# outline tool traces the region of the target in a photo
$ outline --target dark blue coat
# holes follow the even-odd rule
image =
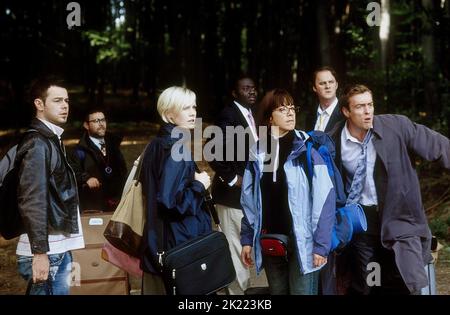
[[[171,155],[172,146],[181,138],[171,138],[171,132],[175,126],[171,124],[163,124],[160,129],[158,136],[148,145],[143,157],[143,162],[140,177],[142,183],[143,193],[146,199],[147,219],[144,229],[142,267],[145,272],[157,273],[159,269],[157,253],[158,237],[156,229],[157,215],[164,220],[164,250],[167,250],[192,238],[206,233],[212,230],[210,215],[202,209],[205,190],[203,184],[193,178],[196,170],[195,162],[191,160],[175,161]]]

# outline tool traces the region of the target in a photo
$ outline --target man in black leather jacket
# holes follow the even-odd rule
[[[69,294],[69,289],[72,257],[70,250],[84,248],[84,243],[79,216],[77,186],[74,174],[66,159],[65,150],[61,140],[61,135],[64,130],[59,126],[66,123],[69,112],[68,94],[61,81],[54,78],[43,78],[34,82],[31,89],[31,97],[36,110],[36,117],[32,120],[30,128],[18,146],[16,160],[19,166],[18,205],[24,222],[26,234],[21,234],[17,249],[18,269],[23,278],[31,281],[29,294]]]

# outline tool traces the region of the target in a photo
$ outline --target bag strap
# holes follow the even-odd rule
[[[143,161],[144,155],[148,146],[148,143],[147,145],[140,156],[138,158],[139,161],[137,167],[136,172],[134,177],[134,181],[135,180],[139,181],[142,168],[143,164]]]
[[[207,189],[205,189],[204,198],[204,202],[203,200],[204,205],[206,202],[207,209],[209,212],[215,224],[221,229],[220,226],[220,220],[218,216],[217,211],[215,207],[215,203],[210,191]],[[196,172],[202,173],[201,172],[197,164],[195,163]]]

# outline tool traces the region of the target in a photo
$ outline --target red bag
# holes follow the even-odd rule
[[[287,255],[288,236],[283,234],[262,234],[260,240],[263,255],[283,257],[286,257]]]
[[[143,276],[143,272],[140,266],[140,259],[132,256],[118,249],[106,241],[103,246],[101,254],[102,258],[103,259],[120,268],[130,274],[134,276],[141,277]]]

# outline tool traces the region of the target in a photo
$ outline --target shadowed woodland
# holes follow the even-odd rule
[[[365,83],[374,91],[376,113],[400,113],[450,137],[450,0],[383,0],[377,1],[335,0],[231,0],[227,1],[205,0],[79,0],[80,26],[68,27],[68,15],[74,10],[67,10],[68,1],[41,1],[1,0],[0,5],[0,155],[14,142],[14,138],[28,123],[34,112],[26,93],[31,80],[38,76],[51,73],[60,75],[68,81],[71,109],[66,135],[75,139],[85,110],[90,107],[103,107],[107,112],[111,127],[133,140],[148,134],[154,134],[154,130],[146,132],[141,122],[160,122],[155,106],[159,92],[171,85],[184,85],[196,92],[199,116],[210,123],[228,100],[232,83],[239,74],[246,73],[255,78],[260,96],[272,87],[287,88],[300,108],[298,127],[303,128],[306,116],[318,107],[311,88],[311,77],[314,69],[325,64],[337,70],[340,90],[348,83]],[[417,159],[416,165],[420,175],[425,206],[433,233],[443,242],[450,241],[450,174]],[[381,12],[368,8],[369,3],[381,4]],[[447,246],[447,268],[440,274],[449,274]]]

